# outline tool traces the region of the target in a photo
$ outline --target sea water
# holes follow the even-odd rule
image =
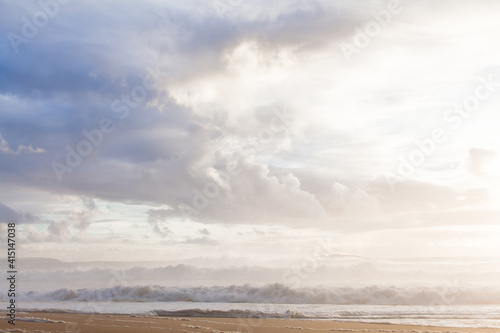
[[[227,260],[218,260],[220,266],[209,267],[205,259],[190,265],[167,263],[105,262],[73,263],[42,259],[25,259],[19,273],[19,287],[16,293],[16,309],[94,313],[109,313],[180,316],[214,316],[239,317],[252,323],[258,322],[259,318],[284,318],[423,325],[457,327],[500,327],[500,258],[432,258],[410,259],[378,259],[347,256],[335,256],[322,259],[314,269],[298,270],[300,281],[285,278],[297,273],[292,264],[257,266],[240,265],[228,266]],[[9,300],[4,287],[0,293],[0,301],[3,307]]]
[[[209,316],[215,314],[226,317],[242,317],[250,323],[255,323],[260,318],[284,318],[345,321],[354,322],[403,324],[416,325],[454,327],[483,327],[500,328],[500,305],[474,305],[432,306],[410,305],[371,305],[305,304],[271,304],[249,303],[181,302],[95,302],[54,301],[52,302],[26,302],[18,304],[23,310],[48,311],[62,311],[84,313],[126,314],[143,315],[160,315],[164,312],[173,312],[183,310],[182,316],[199,316],[201,312]]]

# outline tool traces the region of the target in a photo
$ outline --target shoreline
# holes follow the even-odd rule
[[[317,332],[388,332],[401,333],[405,332],[420,333],[476,333],[499,332],[499,328],[442,327],[392,324],[375,324],[326,320],[296,319],[225,318],[203,317],[170,317],[143,315],[121,314],[102,314],[32,311],[19,311],[16,315],[16,325],[8,324],[8,317],[3,317],[0,326],[0,332],[34,332],[41,333],[78,332],[82,333],[93,332],[111,333],[128,332],[212,332],[216,333],[229,332],[265,333],[280,332],[296,332],[306,330]]]

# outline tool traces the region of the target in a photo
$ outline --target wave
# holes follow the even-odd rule
[[[59,289],[48,292],[29,291],[20,293],[19,299],[25,301],[82,301],[99,302],[103,301],[124,302],[207,302],[230,303],[260,303],[283,304],[358,304],[381,305],[462,305],[485,304],[500,304],[500,289],[492,287],[472,287],[450,286],[426,287],[389,287],[373,286],[356,288],[352,287],[312,287],[292,288],[285,285],[276,283],[263,286],[241,285],[201,287],[164,287],[155,285],[126,287],[120,286],[110,288],[94,289]],[[0,299],[7,300],[6,294],[1,294]]]
[[[216,310],[200,309],[190,309],[173,311],[159,310],[153,310],[152,312],[158,316],[173,317],[200,317],[223,318],[282,318],[305,319],[313,319],[317,317],[313,316],[308,316],[300,312],[288,310],[284,313],[272,312],[267,312],[248,310],[230,309],[232,310]]]

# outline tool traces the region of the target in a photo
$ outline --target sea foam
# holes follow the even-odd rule
[[[492,287],[474,287],[452,286],[422,287],[371,286],[359,287],[309,287],[293,288],[282,284],[276,283],[262,286],[242,285],[199,287],[166,287],[155,285],[125,287],[121,286],[97,289],[59,289],[47,292],[31,291],[19,293],[18,299],[22,301],[78,301],[99,302],[103,301],[124,302],[209,302],[232,303],[260,303],[283,304],[356,304],[401,305],[462,305],[485,304],[500,304],[500,289]],[[0,298],[5,301],[6,294],[2,294]]]

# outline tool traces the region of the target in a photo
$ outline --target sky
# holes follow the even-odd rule
[[[496,256],[500,250],[500,194],[499,171],[500,79],[498,1],[388,1],[306,0],[122,1],[0,1],[0,230],[5,236],[8,222],[16,222],[18,256],[51,258],[66,261],[179,261],[200,258],[239,263],[274,262],[311,255],[324,243],[332,254],[387,258]]]

